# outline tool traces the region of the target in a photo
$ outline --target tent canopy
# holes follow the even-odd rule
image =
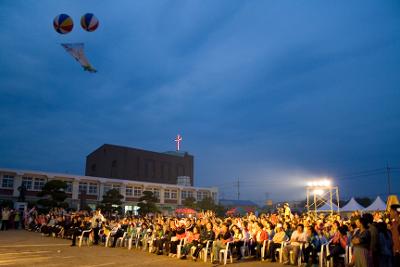
[[[386,205],[384,201],[378,196],[374,202],[371,205],[364,209],[366,211],[382,211],[386,210]]]
[[[353,196],[348,203],[344,206],[342,207],[340,211],[345,212],[351,212],[359,210],[364,210],[364,207],[359,204],[354,198]]]

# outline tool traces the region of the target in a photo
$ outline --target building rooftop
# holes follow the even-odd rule
[[[248,200],[236,200],[224,199],[220,199],[219,202],[221,205],[226,206],[258,206],[255,202]]]

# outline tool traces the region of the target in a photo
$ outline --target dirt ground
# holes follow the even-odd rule
[[[73,267],[77,266],[82,267],[124,266],[125,267],[144,266],[155,267],[178,266],[200,267],[203,266],[217,266],[202,261],[182,260],[165,256],[159,256],[135,249],[129,250],[126,248],[106,248],[102,246],[94,246],[70,247],[71,241],[57,238],[47,237],[42,237],[41,234],[29,232],[22,230],[9,230],[11,231],[0,232],[0,266],[19,266],[62,267],[64,266]],[[251,260],[245,260],[228,265],[234,267],[251,267],[255,266],[264,267],[279,267],[283,265]]]

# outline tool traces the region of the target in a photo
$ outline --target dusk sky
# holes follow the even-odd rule
[[[305,181],[320,177],[331,177],[345,199],[351,196],[385,197],[387,193],[386,163],[391,166],[392,192],[400,192],[400,0],[320,1],[214,1],[127,1],[10,1],[0,1],[0,167],[83,174],[86,155],[104,143],[128,146],[161,152],[175,149],[174,137],[179,133],[183,136],[182,149],[195,156],[195,186],[218,186],[224,198],[236,198],[235,183],[239,177],[241,184],[241,198],[262,202],[266,197],[276,200],[305,199]],[[87,57],[99,73],[84,72],[79,65],[59,44],[83,41]],[[74,30],[62,36],[53,30],[52,20],[59,13],[69,14],[74,21]],[[93,33],[84,32],[79,24],[80,17],[87,12],[95,13],[100,22],[99,28]]]

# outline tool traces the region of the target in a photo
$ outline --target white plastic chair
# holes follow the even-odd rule
[[[268,251],[270,244],[271,240],[264,240],[263,243],[263,245],[261,249],[261,261],[264,261],[265,259],[265,255],[266,251]]]
[[[135,240],[136,242],[137,237],[138,239],[138,234],[132,233],[130,237],[126,240],[128,240],[128,250],[131,250],[132,249],[132,245]]]
[[[233,261],[233,257],[231,252],[229,248],[229,246],[231,243],[232,242],[227,242],[226,248],[225,249],[221,249],[219,252],[219,260],[221,264],[222,258],[223,256],[224,264],[225,266],[227,263],[227,258],[229,254],[230,258],[230,262],[232,265]]]
[[[300,267],[302,262],[303,245],[304,244],[301,244],[299,250],[297,259],[294,259],[293,256],[293,251],[292,249],[289,253],[289,262],[293,262],[294,265],[297,261],[297,265]]]
[[[128,233],[124,232],[123,236],[118,238],[116,242],[116,247],[120,246],[121,247],[122,247],[125,239],[127,235],[127,234]]]
[[[79,241],[79,245],[77,246],[81,247],[83,240],[85,239],[87,246],[91,245],[89,244],[90,242],[90,233],[92,230],[91,228],[90,230],[86,230],[82,232],[82,234],[78,237]],[[89,236],[87,237],[85,237],[85,234],[89,234]]]
[[[346,254],[340,254],[339,257],[344,259],[344,263],[346,267],[351,261],[351,250],[349,246],[346,246],[345,253]],[[333,257],[328,260],[330,261],[326,260],[326,267],[334,267],[333,261]],[[326,244],[326,256],[330,255],[329,244],[330,243]]]
[[[186,238],[182,239],[181,238],[179,245],[177,247],[177,258],[180,259],[181,257],[182,248],[186,243],[187,239],[186,241]]]
[[[243,258],[247,256],[250,256],[251,252],[250,254],[250,250],[248,245],[248,241],[247,238],[244,242],[243,246],[240,247],[240,252]]]
[[[109,242],[111,242],[111,239],[114,237],[111,236],[111,232],[109,232],[106,237],[105,246],[106,247],[110,246],[109,245]]]
[[[206,244],[206,248],[205,246],[200,252],[200,258],[203,258],[204,262],[207,262],[207,258],[210,250],[210,245],[212,241],[210,240],[208,240]]]

